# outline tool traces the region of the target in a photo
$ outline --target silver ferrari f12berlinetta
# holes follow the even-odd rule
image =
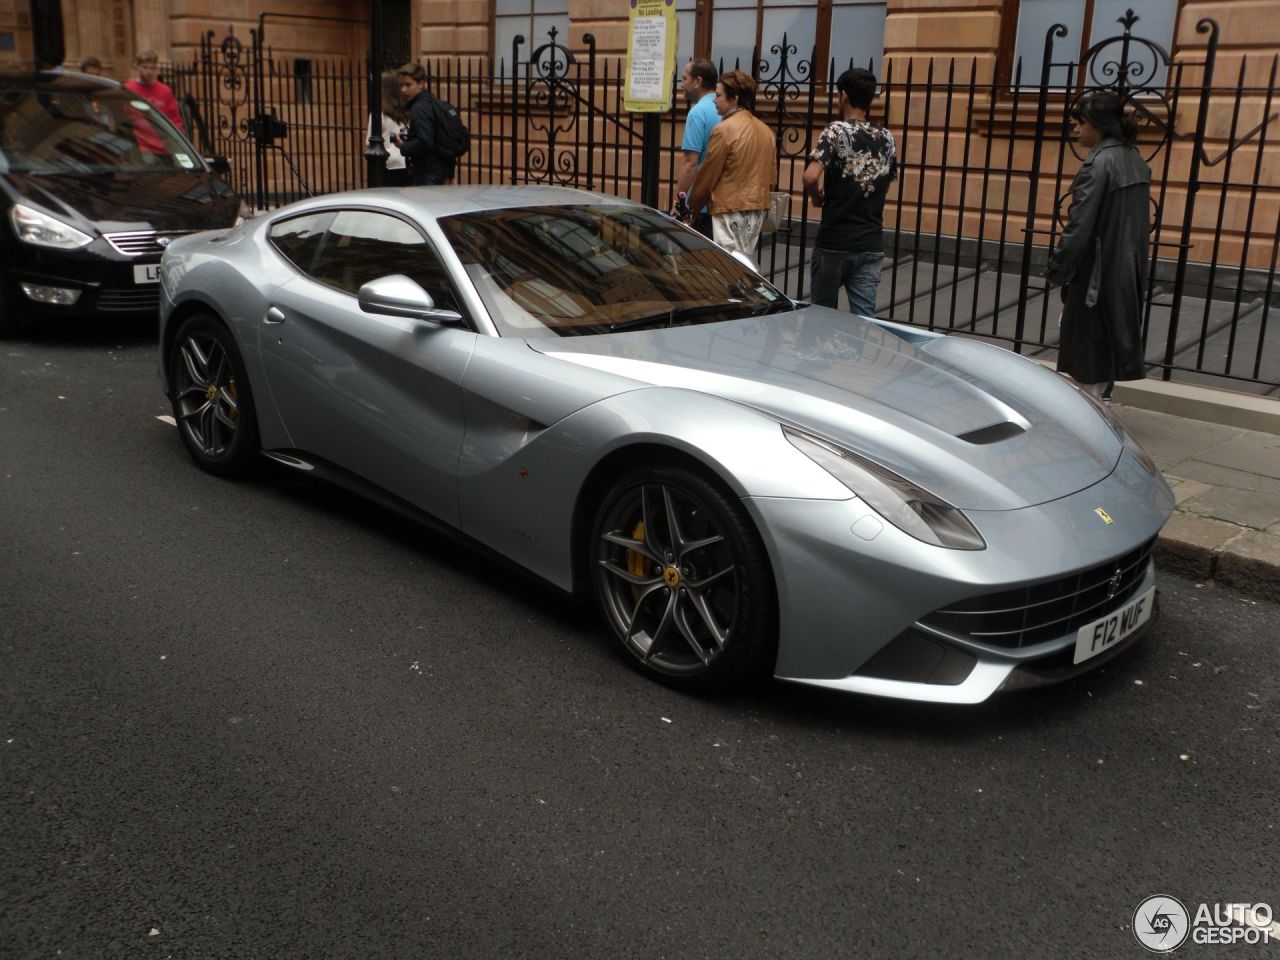
[[[182,440],[200,468],[230,476],[268,460],[357,488],[502,557],[556,587],[592,598],[621,649],[647,674],[679,688],[710,691],[766,676],[845,691],[938,702],[976,703],[1002,690],[1060,680],[1092,668],[1140,640],[1157,613],[1152,546],[1174,503],[1160,472],[1110,413],[1050,369],[996,346],[794,302],[736,257],[654,209],[603,195],[546,187],[431,187],[330,194],[288,206],[229,229],[177,239],[161,262],[161,372]]]

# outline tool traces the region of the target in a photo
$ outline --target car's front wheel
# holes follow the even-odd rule
[[[242,474],[257,462],[259,443],[254,403],[243,361],[231,332],[215,317],[205,314],[191,316],[182,324],[174,340],[168,363],[173,412],[181,439],[195,462],[204,470],[222,476]]]
[[[759,536],[738,500],[698,473],[677,466],[656,466],[632,471],[613,485],[601,500],[592,529],[591,573],[595,599],[612,631],[645,672],[673,686],[702,691],[725,689],[769,674],[776,656],[777,628],[776,593],[770,564]]]

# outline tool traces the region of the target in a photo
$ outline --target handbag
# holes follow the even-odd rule
[[[788,217],[791,198],[791,193],[780,191],[771,191],[769,195],[769,201],[761,231],[763,236],[777,232]]]

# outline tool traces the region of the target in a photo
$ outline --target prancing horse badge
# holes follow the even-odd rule
[[[1105,509],[1099,506],[1094,508],[1094,512],[1101,518],[1106,525],[1114,525],[1114,520]]]

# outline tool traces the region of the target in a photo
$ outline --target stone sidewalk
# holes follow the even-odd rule
[[[1156,550],[1157,566],[1202,581],[1211,580],[1260,599],[1280,603],[1280,400],[1234,394],[1226,391],[1152,381],[1116,384],[1115,409],[1119,418],[1155,461],[1172,487],[1178,507],[1160,535]]]

